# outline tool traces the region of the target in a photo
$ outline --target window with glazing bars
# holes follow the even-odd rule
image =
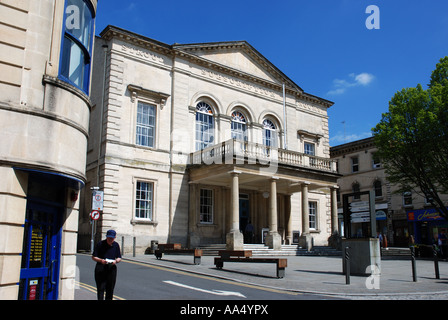
[[[135,218],[140,219],[153,220],[153,183],[145,182],[138,181],[136,189],[136,199]]]
[[[152,105],[141,102],[138,103],[137,118],[136,143],[138,145],[149,147],[155,147],[155,135],[156,113],[156,107]]]
[[[311,201],[309,203],[309,228],[312,229],[316,229],[317,223],[317,202]]]
[[[196,108],[197,112],[196,113],[195,141],[195,147],[196,151],[202,150],[214,144],[214,120],[212,108],[207,104],[203,102],[199,102]]]
[[[200,222],[203,223],[213,223],[213,190],[205,189],[201,189],[200,192]]]

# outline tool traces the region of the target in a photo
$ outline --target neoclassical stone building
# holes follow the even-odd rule
[[[74,299],[79,205],[78,195],[86,180],[86,155],[90,109],[90,78],[93,53],[94,28],[97,0],[1,0],[0,5],[0,202],[0,300],[18,299],[43,300]]]
[[[263,243],[278,250],[282,244],[300,243],[326,245],[328,237],[337,226],[336,187],[338,175],[335,164],[330,158],[327,109],[334,103],[307,93],[245,41],[168,45],[114,26],[108,26],[96,40],[92,117],[90,123],[86,193],[80,225],[80,246],[87,247],[90,239],[90,224],[91,196],[88,189],[97,186],[104,191],[104,207],[97,231],[97,239],[111,227],[118,231],[118,241],[124,242],[124,251],[130,252],[135,239],[137,252],[145,250],[154,239],[160,242],[180,242],[185,246],[194,247],[207,244],[226,244],[230,248],[242,248],[243,243]],[[248,223],[253,226],[253,234],[246,232]]]

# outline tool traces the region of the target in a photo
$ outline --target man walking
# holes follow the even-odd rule
[[[97,294],[98,300],[104,300],[104,293],[106,293],[106,300],[113,300],[113,293],[115,285],[117,273],[117,269],[116,264],[121,261],[121,253],[119,244],[115,242],[116,234],[115,230],[109,230],[106,235],[106,239],[101,241],[96,245],[93,253],[92,254],[92,259],[97,263],[95,269],[95,279],[97,287]]]

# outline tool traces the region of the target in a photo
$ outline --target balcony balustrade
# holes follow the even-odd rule
[[[336,165],[336,161],[326,158],[319,157],[284,149],[270,147],[260,144],[245,141],[235,140],[229,140],[224,142],[211,146],[199,151],[192,153],[190,159],[190,165],[233,164],[251,164],[270,165],[274,164],[291,166],[295,167],[312,169],[326,172],[337,173]]]

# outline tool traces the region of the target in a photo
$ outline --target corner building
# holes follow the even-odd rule
[[[50,300],[74,298],[79,203],[78,196],[86,181],[85,169],[88,132],[90,110],[92,106],[89,98],[91,66],[93,54],[94,25],[97,0],[1,0],[0,5],[0,185],[0,300]]]
[[[225,244],[230,249],[242,249],[245,243],[261,243],[281,251],[281,244],[327,245],[327,239],[337,227],[336,187],[338,175],[335,164],[330,158],[327,109],[334,103],[305,92],[246,41],[168,45],[114,26],[108,26],[96,40],[92,118],[87,162],[88,190],[96,184],[104,193],[104,209],[97,231],[97,241],[111,228],[115,229],[125,252],[132,252],[135,243],[136,252],[142,253],[151,245],[151,241],[179,243],[189,248],[212,244]],[[91,196],[87,195],[80,222],[80,246],[87,248],[90,236],[89,213],[91,209]],[[249,222],[253,227],[253,233],[245,231]]]

